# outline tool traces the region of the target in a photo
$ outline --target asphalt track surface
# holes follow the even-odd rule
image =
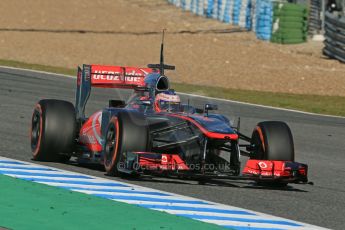
[[[271,188],[261,188],[247,181],[232,181],[228,182],[214,181],[206,185],[200,185],[195,181],[171,179],[161,177],[126,180],[119,178],[112,179],[175,193],[235,206],[333,229],[344,229],[345,223],[345,118],[321,116],[254,106],[231,102],[194,97],[190,97],[190,103],[199,107],[207,102],[218,103],[221,112],[236,121],[237,117],[241,116],[241,131],[249,136],[257,122],[265,120],[279,120],[287,122],[291,127],[295,141],[296,161],[307,163],[309,167],[309,178],[315,185],[292,185],[285,189]],[[75,79],[41,73],[19,70],[0,68],[0,156],[26,161],[31,161],[31,155],[29,143],[29,133],[32,111],[35,104],[39,99],[50,98],[75,101]],[[89,114],[107,105],[108,99],[125,98],[126,93],[122,91],[105,89],[97,89],[92,92],[87,108]],[[38,162],[42,164],[68,170],[110,179],[100,167],[80,167],[72,161],[68,164]],[[187,97],[183,95],[182,99],[186,101]]]

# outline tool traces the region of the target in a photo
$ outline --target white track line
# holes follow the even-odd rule
[[[48,171],[44,176],[28,175],[21,175],[24,171],[1,169],[0,173],[19,178],[30,180],[36,180],[40,183],[61,187],[73,187],[69,190],[76,190],[79,192],[97,196],[116,201],[139,205],[155,210],[163,211],[175,215],[179,215],[198,220],[219,225],[226,225],[243,227],[261,228],[300,229],[322,229],[320,227],[257,212],[227,205],[212,202],[153,189],[113,180],[106,179],[82,174],[31,163],[0,157],[0,167],[6,165],[20,166],[30,168],[44,168],[56,170],[57,171]],[[89,179],[71,178],[55,177],[55,175],[66,175],[85,176]],[[100,188],[113,189],[118,191],[109,192],[105,191],[95,191]],[[144,192],[151,192],[154,194],[148,194]],[[80,182],[85,184],[77,184]],[[28,169],[27,171],[33,172]],[[54,175],[51,173],[57,173]]]
[[[242,227],[258,228],[263,229],[261,228],[274,229],[282,229],[286,230],[295,229],[301,229],[297,226],[280,225],[276,224],[258,223],[248,223],[229,221],[210,220],[206,220],[202,219],[204,220],[199,220],[205,222],[219,225],[224,226],[235,226]],[[195,219],[198,220],[200,219]],[[316,227],[315,230],[317,229]]]
[[[194,211],[176,210],[157,209],[153,209],[159,211],[167,212],[171,214],[178,215],[184,214],[193,215],[201,215],[214,216],[225,217],[244,218],[245,215],[237,214],[228,214],[224,213],[206,212]],[[247,215],[245,218],[250,219],[256,220],[259,219],[263,219],[259,216],[253,215]]]
[[[15,169],[11,168],[2,168],[0,164],[0,171],[5,171],[9,173],[14,172],[24,172],[31,173],[48,174],[53,174],[57,175],[61,174],[66,175],[75,175],[76,177],[76,174],[75,174],[71,172],[66,172],[57,170],[53,170],[55,171],[49,169],[46,171],[41,170],[43,171],[34,170],[26,168]],[[84,175],[77,175],[79,176],[86,176]],[[38,168],[40,167],[35,167]]]
[[[137,196],[149,198],[165,198],[171,200],[181,200],[181,197],[173,196],[169,196],[153,195],[141,194],[121,192],[108,192],[96,191],[82,190],[72,189],[72,191],[74,191],[78,192],[92,195],[93,194],[114,195],[113,196],[121,195],[132,196]],[[191,201],[192,201],[196,200],[191,198],[192,199],[187,199]],[[186,200],[185,198],[184,200]]]
[[[63,185],[61,183],[47,182],[37,182],[40,183],[52,186],[56,186],[61,187],[59,186],[68,187],[74,187],[77,189],[79,188],[80,190],[87,189],[96,189],[94,190],[101,189],[116,189],[132,191],[136,191],[151,192],[158,192],[155,190],[153,190],[149,188],[145,189],[140,188],[140,189],[128,186],[129,187],[119,187],[117,188],[113,186],[108,186],[92,185],[74,184],[69,184],[67,180]]]
[[[15,173],[5,172],[0,172],[2,174],[6,175],[11,176],[22,179],[49,179],[63,181],[69,181],[74,180],[72,181],[86,182],[90,182],[95,181],[99,182],[101,181],[88,179],[78,178],[67,178],[62,176],[60,177],[55,177],[43,176],[25,175],[19,175]]]

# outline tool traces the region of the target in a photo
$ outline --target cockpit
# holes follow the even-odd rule
[[[154,111],[153,100],[151,99],[148,91],[134,91],[134,92],[130,97],[127,102],[126,108],[137,110],[140,112],[147,113],[152,112]]]

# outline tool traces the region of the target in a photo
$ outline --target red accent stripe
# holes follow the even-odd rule
[[[41,141],[42,137],[43,126],[42,109],[40,105],[41,104],[36,104],[33,114],[35,113],[35,109],[36,110],[40,113],[40,134],[38,138],[37,144],[35,150],[33,151],[33,155],[35,158],[38,154],[40,150]],[[30,141],[32,138],[32,127],[31,125],[30,134]]]
[[[118,153],[119,137],[119,123],[117,117],[112,117],[109,123],[109,124],[112,123],[115,125],[116,131],[116,148],[115,146],[113,157],[111,161],[110,165],[105,164],[106,160],[104,162],[104,166],[106,169],[106,171],[109,171],[114,167],[116,167],[116,165],[114,166],[114,165],[116,162],[116,158]]]

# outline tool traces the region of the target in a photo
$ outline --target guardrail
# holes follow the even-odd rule
[[[306,7],[298,4],[292,4],[279,0],[167,0],[172,4],[185,10],[189,10],[198,15],[219,20],[225,23],[230,23],[255,32],[258,39],[276,42],[285,44],[298,43],[306,41],[307,19],[307,12]],[[292,15],[292,22],[279,23],[279,18],[275,25],[281,28],[273,38],[272,36],[272,31],[274,18],[277,18],[276,11],[279,11],[286,16],[285,18],[291,18],[288,14]],[[294,37],[285,34],[290,31],[294,32]],[[277,6],[279,3],[282,7],[282,10]],[[296,17],[298,18],[296,23]],[[296,11],[298,11],[296,16]],[[303,13],[298,13],[303,11]]]
[[[327,56],[331,58],[333,58],[345,63],[345,16],[335,13],[326,12],[325,15],[325,40],[324,42],[325,46],[323,50],[323,53]]]

